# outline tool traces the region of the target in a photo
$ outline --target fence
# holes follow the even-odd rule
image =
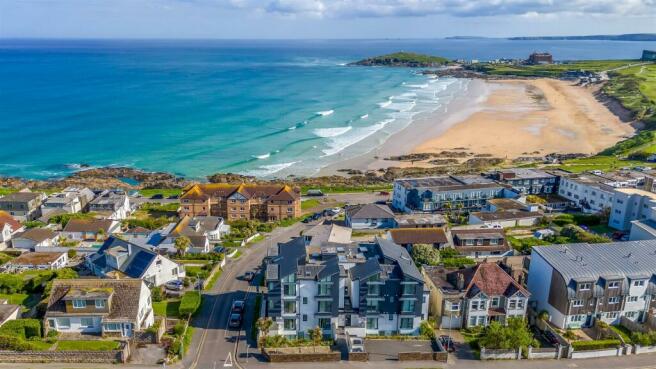
[[[521,348],[515,349],[487,349],[481,346],[480,357],[481,360],[521,360],[521,352],[522,352]]]
[[[563,347],[564,346],[558,345],[554,348],[534,348],[529,346],[527,350],[527,359],[560,359],[562,355]]]
[[[587,350],[577,351],[572,347],[569,348],[568,358],[573,359],[579,359],[594,358],[607,357],[622,356],[623,347],[619,346],[621,347],[599,350]]]

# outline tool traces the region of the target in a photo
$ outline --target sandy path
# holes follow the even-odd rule
[[[548,79],[529,80],[495,81],[490,83],[492,90],[480,111],[473,114],[463,121],[453,126],[441,135],[431,138],[414,148],[413,152],[439,152],[456,148],[465,148],[472,153],[489,154],[502,158],[515,158],[521,156],[554,153],[595,153],[632,134],[634,130],[630,125],[623,123],[603,105],[596,101],[590,90],[564,81]]]

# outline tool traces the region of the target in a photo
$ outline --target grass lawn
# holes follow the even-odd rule
[[[108,351],[118,349],[120,343],[116,341],[94,340],[80,340],[78,341],[59,341],[56,350],[59,351],[74,351],[78,350],[91,351]]]
[[[301,193],[305,195],[309,189],[317,189],[321,190],[324,194],[331,193],[352,193],[367,192],[388,191],[392,191],[392,183],[388,184],[375,185],[361,186],[345,186],[341,185],[331,186],[302,186]]]
[[[592,231],[598,234],[612,234],[616,231],[615,230],[604,224],[602,224],[598,225],[589,227],[591,231]]]
[[[621,325],[617,326],[611,324],[610,328],[621,336],[625,343],[629,344],[633,342],[632,341],[630,337],[632,332],[627,328]]]
[[[594,170],[609,171],[617,170],[625,167],[644,166],[652,167],[654,163],[648,163],[640,161],[630,160],[623,160],[613,156],[603,156],[599,155],[594,157],[573,159],[564,161],[562,165],[558,167],[571,172],[577,173]]]
[[[37,305],[41,298],[41,294],[27,294],[17,293],[15,294],[0,294],[0,299],[7,299],[9,304],[22,305],[29,309]]]
[[[17,189],[2,187],[0,187],[0,196],[2,196],[15,192],[17,192]]]
[[[160,194],[166,197],[172,196],[179,195],[182,193],[182,189],[143,189],[138,192],[144,197],[152,197],[153,195]]]
[[[317,199],[308,199],[301,202],[301,209],[304,210],[306,210],[314,208],[320,205],[321,203],[321,201]]]
[[[216,283],[220,277],[222,273],[222,269],[218,269],[210,279],[207,284],[205,288],[206,292],[208,290],[211,290]]]
[[[174,259],[175,262],[179,264],[184,264],[201,265],[205,265],[210,263],[210,260],[198,259],[199,260],[187,259]]]
[[[179,311],[180,300],[164,300],[166,301],[154,302],[152,304],[155,315],[165,317],[177,318],[179,315],[178,309]]]
[[[45,351],[49,350],[52,347],[53,343],[49,343],[44,341],[39,341],[35,340],[33,341],[29,341],[29,343],[33,346],[36,351]]]

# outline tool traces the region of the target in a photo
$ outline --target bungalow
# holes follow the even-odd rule
[[[53,330],[62,333],[89,334],[100,334],[105,337],[118,337],[122,338],[133,337],[135,332],[142,331],[154,325],[154,314],[151,301],[151,293],[144,281],[137,279],[84,279],[62,280],[56,279],[53,283],[44,319],[44,325],[46,332]]]
[[[17,192],[0,197],[0,211],[5,211],[15,218],[20,221],[30,221],[38,218],[41,214],[40,206],[46,197],[44,193],[31,192],[28,190]]]
[[[0,211],[0,250],[3,250],[8,247],[11,240],[12,236],[24,230],[24,227],[8,213],[4,211]]]
[[[387,234],[387,238],[393,241],[393,242],[409,249],[416,244],[426,244],[431,245],[438,249],[448,246],[449,242],[446,234],[443,228],[399,228],[395,229],[389,230]]]
[[[101,277],[116,278],[129,278],[142,279],[150,286],[160,286],[170,281],[179,280],[185,276],[184,268],[171,260],[148,249],[131,242],[120,239],[112,236],[106,240],[97,253],[90,255],[87,259],[86,263],[90,270],[96,275]]]
[[[354,229],[365,229],[388,228],[392,228],[396,227],[395,215],[387,205],[375,204],[365,204],[363,205],[355,205],[346,207],[345,216],[346,225]]]
[[[479,228],[475,229],[469,228],[451,229],[452,245],[459,254],[474,258],[500,257],[512,255],[512,249],[508,244],[502,229],[484,228]]]
[[[8,272],[15,273],[30,270],[57,270],[65,267],[68,262],[68,255],[64,252],[29,252],[21,255],[7,263],[4,267]]]
[[[46,228],[31,228],[15,235],[12,239],[12,247],[14,248],[34,250],[37,247],[52,247],[57,245],[57,241],[58,235],[50,229]]]
[[[120,222],[109,219],[71,219],[64,228],[61,234],[64,237],[70,240],[77,241],[103,241],[113,233],[120,229]]]

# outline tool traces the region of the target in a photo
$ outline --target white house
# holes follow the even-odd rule
[[[24,227],[8,213],[0,210],[0,250],[3,250],[9,246],[12,236],[24,230]]]
[[[63,333],[79,333],[100,334],[104,337],[118,337],[123,338],[132,337],[135,331],[142,331],[155,324],[150,291],[147,285],[141,279],[83,279],[63,280],[55,279],[53,285],[44,319],[44,326],[46,331],[53,330]]]
[[[120,230],[120,223],[111,219],[71,219],[64,228],[61,233],[62,237],[75,241],[103,241],[112,234]]]
[[[129,198],[124,191],[116,191],[106,190],[101,193],[89,203],[89,211],[94,212],[105,218],[119,221],[127,218],[130,214],[131,210]]]
[[[536,311],[546,311],[552,324],[561,329],[587,327],[591,326],[598,320],[611,324],[619,324],[621,316],[636,322],[644,322],[649,313],[656,281],[656,240],[618,242],[603,244],[572,244],[534,247],[532,251],[528,281],[528,288],[532,295],[531,300],[535,305]]]
[[[8,271],[14,273],[30,270],[57,270],[65,267],[68,262],[68,254],[65,252],[27,252],[29,253],[24,253],[12,260],[2,267]]]
[[[576,206],[581,208],[583,212],[592,213],[597,213],[612,208],[615,186],[622,184],[594,174],[587,173],[578,175],[564,176],[560,177],[560,181],[558,194],[572,202]]]
[[[15,248],[33,250],[37,247],[48,247],[57,246],[58,234],[47,228],[32,228],[24,231],[13,236],[12,241],[12,247]]]
[[[185,274],[184,268],[171,260],[148,249],[127,241],[114,237],[110,237],[104,243],[97,253],[90,255],[87,259],[87,264],[95,275],[105,277],[129,277],[143,280],[150,286],[160,286],[170,281],[177,280],[184,278]]]
[[[631,188],[619,188],[614,190],[614,199],[611,208],[608,226],[621,230],[627,230],[631,228],[632,221],[637,220],[656,220],[656,193],[650,192],[644,190]]]

